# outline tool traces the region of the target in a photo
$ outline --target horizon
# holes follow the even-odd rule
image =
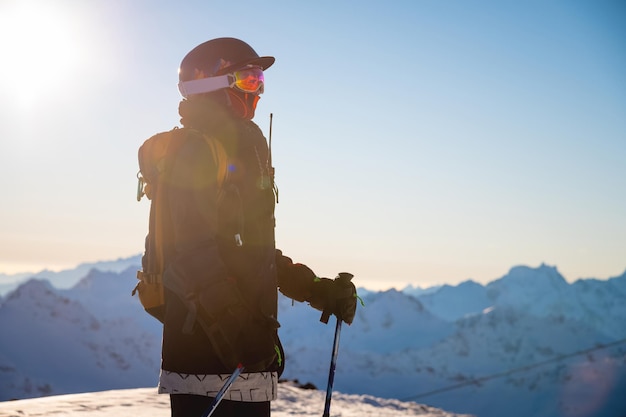
[[[578,277],[573,278],[564,275],[557,265],[553,265],[541,262],[538,266],[522,264],[511,265],[507,270],[496,276],[482,279],[468,278],[458,280],[453,283],[446,282],[432,283],[425,285],[420,285],[419,283],[407,281],[398,281],[395,285],[386,279],[380,279],[372,281],[362,282],[355,276],[355,282],[356,286],[367,291],[380,292],[391,290],[403,291],[408,289],[425,290],[441,287],[447,285],[454,287],[469,281],[475,282],[483,286],[507,276],[514,268],[528,268],[532,270],[537,270],[544,267],[555,269],[564,279],[569,285],[579,280],[596,280],[605,281],[611,279],[620,277],[626,274],[626,265],[621,273],[605,277],[596,276]],[[73,265],[56,268],[45,268],[37,270],[24,270],[13,273],[8,273],[0,269],[0,277],[8,278],[21,276],[22,279],[39,278],[41,277],[29,276],[30,273],[36,275],[44,272],[61,273],[75,270],[84,265],[89,266],[101,263],[112,263],[125,261],[143,255],[140,253],[128,256],[122,256],[111,259],[104,259],[93,261],[86,261]],[[80,276],[79,281],[84,277]],[[6,283],[0,282],[1,285]],[[50,283],[54,286],[54,282]]]
[[[339,271],[350,271],[366,285],[379,287],[451,285],[470,279],[483,283],[502,275],[514,265],[556,265],[568,281],[593,276],[604,279],[623,273],[626,255],[626,96],[626,3],[615,0],[503,3],[496,0],[460,2],[350,2],[325,1],[286,7],[280,2],[237,2],[239,13],[231,5],[190,0],[174,3],[139,0],[128,2],[53,0],[6,0],[0,3],[0,44],[6,64],[0,68],[0,185],[5,199],[0,208],[0,271],[63,269],[87,259],[107,259],[143,251],[150,204],[135,200],[138,147],[150,136],[178,125],[177,68],[187,51],[209,39],[230,35],[246,41],[261,55],[276,56],[276,63],[265,72],[266,84],[254,120],[268,137],[273,114],[273,159],[281,199],[276,208],[276,245],[295,261],[308,265],[317,275],[334,277]]]

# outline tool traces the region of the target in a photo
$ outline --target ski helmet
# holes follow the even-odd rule
[[[249,65],[260,66],[264,71],[271,66],[274,62],[276,58],[269,56],[260,57],[250,45],[236,38],[217,38],[203,43],[197,46],[188,53],[183,59],[179,68],[179,81],[182,82],[222,75]]]

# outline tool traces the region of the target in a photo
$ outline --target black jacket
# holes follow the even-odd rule
[[[219,353],[220,343],[226,343],[224,349],[229,355],[234,348],[250,370],[279,370],[279,358],[274,346],[280,347],[277,335],[277,286],[274,232],[274,208],[275,198],[270,175],[267,143],[261,131],[253,122],[206,113],[198,122],[188,121],[192,128],[173,159],[166,189],[169,214],[165,242],[163,279],[166,303],[164,321],[162,368],[169,371],[194,374],[213,374],[233,371],[232,363],[225,364]],[[202,133],[213,136],[222,144],[228,156],[228,177],[224,184],[219,185],[216,176],[218,168],[211,148],[202,138]]]

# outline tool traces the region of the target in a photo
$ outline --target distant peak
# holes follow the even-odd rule
[[[16,289],[8,295],[7,299],[12,300],[24,298],[38,297],[42,295],[48,295],[54,293],[53,287],[49,281],[44,279],[38,278],[30,278]]]
[[[564,278],[558,271],[556,266],[552,266],[542,263],[541,265],[535,268],[522,265],[511,268],[508,274],[501,278],[504,279],[511,279],[516,280],[543,277],[565,282]]]
[[[569,285],[564,278],[558,271],[556,267],[550,266],[542,263],[539,267],[519,266],[513,267],[505,276],[488,284],[487,287],[489,299],[498,300],[508,299],[512,297],[517,299],[517,303],[523,302],[532,303],[538,299],[546,297],[552,294],[561,294],[569,289]]]
[[[51,284],[48,280],[40,278],[31,278],[23,283],[18,289],[26,290],[39,289],[50,290],[54,290]]]
[[[458,284],[458,287],[461,288],[479,287],[482,286],[481,284],[471,279],[468,279]]]

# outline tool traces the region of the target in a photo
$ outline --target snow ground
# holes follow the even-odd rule
[[[0,417],[35,417],[52,415],[56,417],[118,417],[122,416],[143,417],[166,417],[170,415],[169,396],[156,394],[156,388],[142,388],[138,389],[115,390],[91,393],[73,394],[22,400],[0,402]],[[405,416],[438,417],[461,417],[462,415],[450,413],[420,404],[395,400],[377,398],[369,395],[350,395],[334,392],[331,404],[331,417],[382,417]],[[290,384],[282,383],[279,387],[279,398],[272,403],[272,417],[307,416],[319,417],[323,414],[325,392],[317,390],[305,390]]]

